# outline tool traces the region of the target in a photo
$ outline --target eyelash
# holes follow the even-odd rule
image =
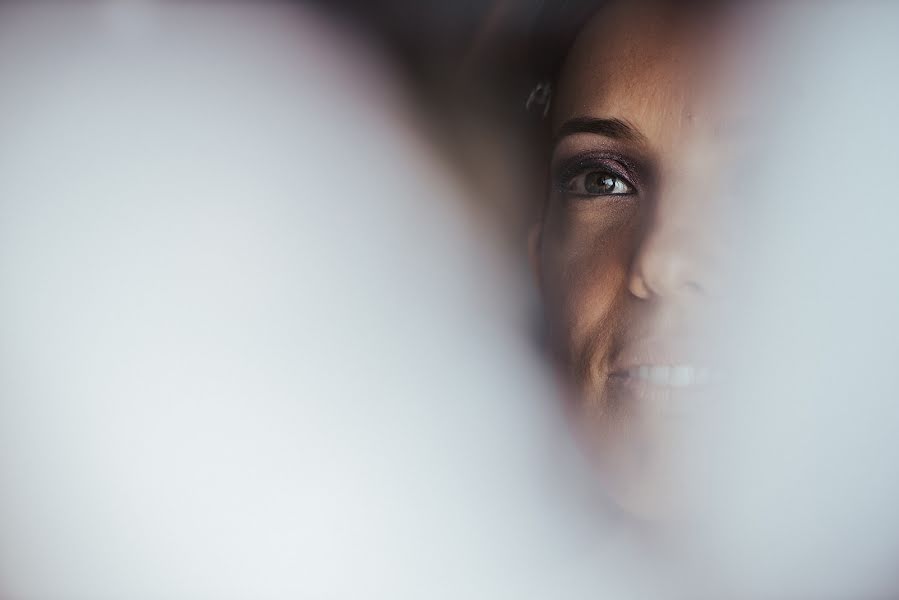
[[[628,169],[625,162],[622,158],[605,154],[588,153],[575,156],[562,161],[554,171],[553,182],[553,187],[555,191],[566,196],[571,196],[589,198],[607,198],[611,196],[623,196],[630,197],[639,193],[638,187],[634,182],[634,178],[628,175]],[[634,191],[627,194],[595,195],[586,194],[575,194],[570,191],[571,183],[579,176],[588,174],[595,171],[606,173],[620,179]]]

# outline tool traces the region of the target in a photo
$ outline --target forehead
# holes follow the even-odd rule
[[[701,112],[695,92],[695,83],[704,52],[708,52],[711,44],[694,19],[686,18],[671,2],[617,2],[599,11],[587,24],[578,36],[563,69],[553,107],[553,124],[555,128],[568,119],[584,116],[622,119],[637,127],[649,140],[659,140],[678,135],[682,128],[689,125]]]

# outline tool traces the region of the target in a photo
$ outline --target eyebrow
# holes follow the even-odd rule
[[[555,143],[568,136],[583,133],[596,134],[615,139],[623,140],[645,145],[647,140],[644,135],[631,125],[621,119],[613,118],[576,117],[564,122],[555,135]]]

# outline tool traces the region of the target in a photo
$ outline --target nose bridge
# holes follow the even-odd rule
[[[714,251],[711,245],[713,225],[711,215],[698,193],[690,193],[690,187],[680,182],[659,195],[654,211],[632,265],[630,281],[631,292],[638,297],[645,299],[654,296],[671,298],[676,297],[708,294],[711,283],[710,258]]]

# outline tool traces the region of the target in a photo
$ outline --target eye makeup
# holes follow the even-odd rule
[[[580,153],[555,161],[552,171],[552,188],[554,192],[569,197],[593,198],[610,196],[599,195],[579,194],[571,191],[571,184],[577,177],[593,172],[601,172],[620,178],[635,191],[627,194],[615,194],[619,196],[629,197],[641,194],[641,169],[627,158],[615,153],[594,150]]]

